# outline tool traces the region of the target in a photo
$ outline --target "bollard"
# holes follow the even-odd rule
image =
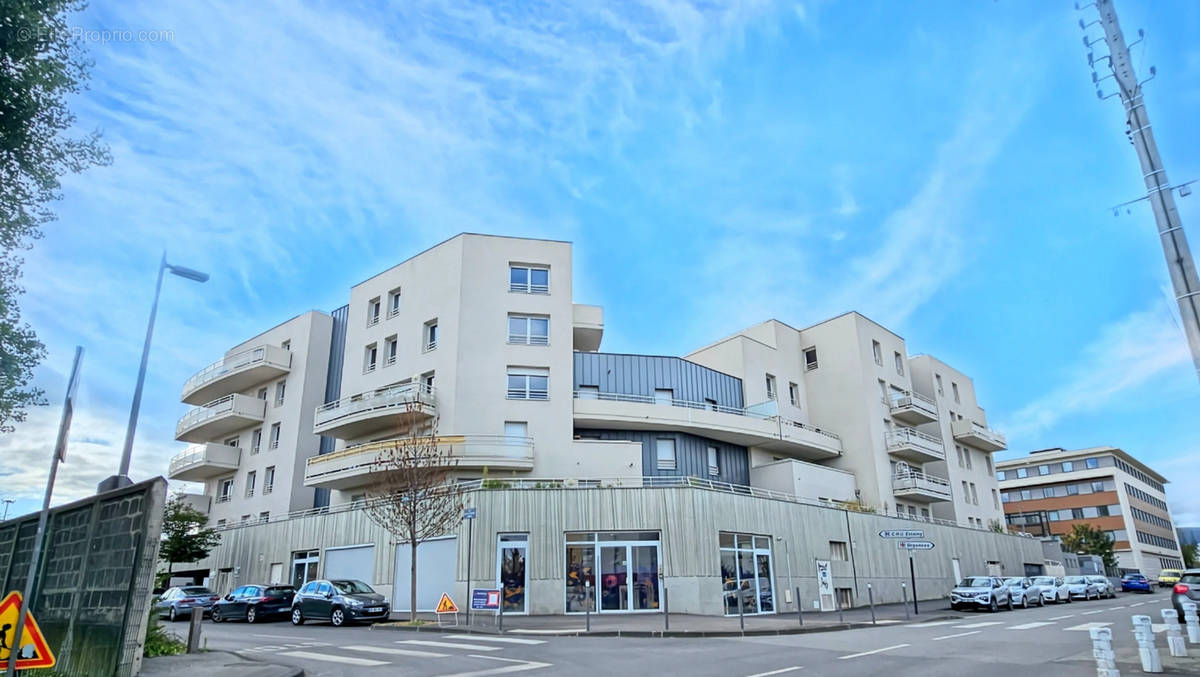
[[[664,613],[664,631],[669,631],[670,627],[669,622],[669,597],[667,588],[664,586],[662,590]]]
[[[872,622],[874,626],[876,623],[876,619],[874,607],[873,602],[873,594],[872,583],[867,583],[869,602]]]
[[[797,612],[800,627],[802,627],[804,623],[803,618],[803,605],[801,601],[800,592],[800,588],[796,587],[795,589]]]
[[[1185,601],[1181,603],[1189,643],[1194,644],[1200,644],[1200,618],[1197,613],[1197,605],[1195,602]]]
[[[190,616],[189,631],[187,645],[187,653],[198,653],[200,649],[202,631],[203,611],[195,608]]]
[[[590,612],[593,604],[590,581],[585,581],[585,632],[590,632]]]
[[[1120,677],[1120,672],[1116,667],[1114,654],[1111,643],[1112,633],[1110,629],[1105,627],[1098,628],[1094,627],[1089,630],[1093,645],[1093,655],[1096,665],[1097,677]]]
[[[504,595],[504,591],[502,587],[501,591],[498,609],[497,621],[498,625],[497,629],[499,633],[503,634],[503,615]]]
[[[1136,615],[1132,617],[1133,630],[1139,649],[1139,655],[1142,666],[1142,671],[1148,673],[1161,673],[1163,670],[1159,653],[1154,644],[1154,636],[1151,617],[1147,615]]]
[[[903,604],[905,612],[905,616],[906,620],[911,620],[910,612],[908,607],[907,584],[905,583],[901,583],[903,599]]]
[[[1169,652],[1172,657],[1187,657],[1187,651],[1185,643],[1178,620],[1178,615],[1174,608],[1161,609],[1161,615],[1163,620],[1166,625],[1167,639]]]
[[[835,601],[835,605],[837,609],[839,616],[839,623],[844,622],[843,611],[840,602],[840,596],[835,591],[835,596],[834,594]]]
[[[736,593],[737,595],[739,618],[740,627],[742,632],[744,633],[744,614],[743,601],[742,596],[740,588]]]

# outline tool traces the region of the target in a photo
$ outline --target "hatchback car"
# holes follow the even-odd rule
[[[202,614],[208,614],[212,606],[219,598],[215,593],[206,587],[200,586],[183,586],[168,588],[154,604],[160,618],[166,618],[173,622],[180,618],[191,617],[193,610],[199,609]]]
[[[1101,598],[1109,598],[1111,599],[1116,597],[1116,588],[1108,577],[1099,575],[1090,575],[1085,577],[1096,584],[1098,590]]]
[[[248,585],[237,588],[228,595],[214,604],[211,610],[212,622],[219,622],[243,619],[249,623],[253,623],[273,617],[288,617],[296,590],[291,585]]]
[[[1099,587],[1096,583],[1083,576],[1066,576],[1064,580],[1071,598],[1080,598],[1085,600],[1096,599],[1100,599],[1101,595],[1101,591]]]
[[[1033,606],[1041,606],[1045,603],[1042,596],[1041,587],[1034,585],[1030,578],[1019,577],[1004,578],[1004,584],[1008,589],[1014,605],[1026,608]]]
[[[300,625],[307,621],[327,621],[337,627],[349,622],[373,622],[388,619],[390,611],[389,603],[366,583],[352,579],[310,580],[295,595],[291,608],[291,622],[295,625]]]
[[[1008,588],[999,577],[987,576],[971,576],[963,579],[951,592],[951,607],[955,610],[986,608],[993,613],[1003,606],[1010,610],[1013,608],[1013,600]]]
[[[1180,582],[1183,571],[1176,569],[1164,569],[1161,570],[1157,580],[1159,587],[1171,587]]]
[[[1063,602],[1070,603],[1071,597],[1069,590],[1062,577],[1046,576],[1039,576],[1031,579],[1035,585],[1039,587],[1044,602],[1055,603],[1055,604]]]
[[[1172,603],[1178,614],[1180,624],[1184,622],[1182,603],[1186,601],[1190,601],[1200,604],[1200,569],[1189,569],[1181,574],[1179,582],[1175,584],[1172,590]]]
[[[1131,573],[1123,576],[1121,580],[1121,588],[1123,592],[1131,592],[1136,591],[1148,593],[1152,593],[1153,589],[1150,579],[1142,574],[1138,573]]]

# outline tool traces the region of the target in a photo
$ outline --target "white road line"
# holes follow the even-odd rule
[[[1095,610],[1081,613],[1080,615],[1082,616],[1100,614],[1098,613],[1103,613],[1108,610],[1104,609],[1098,609],[1100,610]]]
[[[947,625],[958,622],[956,621],[936,621],[934,622],[929,622],[912,624],[907,627],[914,628],[933,627]]]
[[[1064,631],[1088,631],[1094,628],[1106,627],[1114,624],[1110,622],[1091,622],[1089,623],[1085,623],[1064,629]]]
[[[1068,615],[1064,615],[1055,617],[1052,617],[1048,620],[1055,621],[1070,618],[1071,618],[1075,616],[1075,614],[1066,614]]]
[[[1108,610],[1116,610],[1126,608],[1123,604],[1122,606],[1119,606],[1109,607]]]
[[[841,656],[838,657],[839,660],[851,659],[880,653],[910,646],[908,643],[891,646],[869,651]]]
[[[478,655],[469,655],[475,658],[508,662],[513,664],[502,667],[490,669],[444,675],[441,677],[476,677],[484,675],[502,674],[539,669],[545,667],[551,667],[552,663],[537,662]]]
[[[583,626],[576,628],[554,629],[514,629],[509,632],[517,634],[557,635],[576,634],[586,630]]]
[[[933,638],[933,641],[938,641],[947,639],[960,637],[972,635],[981,633],[983,631],[975,630],[976,631],[971,631],[954,634],[943,636]]]
[[[444,636],[448,639],[463,639],[479,641],[504,643],[528,645],[534,645],[545,644],[546,640],[527,639],[504,637],[498,637],[475,634],[451,634]]]
[[[968,624],[964,624],[953,626],[956,628],[968,629],[992,626],[998,625],[1002,625],[1004,622],[996,621],[992,621],[988,622],[980,622]]]
[[[250,636],[256,637],[276,639],[296,640],[298,638],[295,636],[285,636],[262,634],[254,634]]]
[[[440,648],[447,648],[471,650],[486,651],[496,651],[501,650],[501,647],[488,646],[484,645],[449,642],[444,642],[425,640],[402,640],[395,643]]]
[[[1139,603],[1134,603],[1129,605],[1130,608],[1142,606],[1143,605],[1147,603],[1145,602],[1137,602]]]
[[[343,647],[348,650],[402,656],[432,658],[440,658],[447,657],[449,654],[440,653],[425,651],[400,649],[388,647],[383,647],[364,645],[352,645]]]
[[[389,664],[389,662],[329,654],[324,654],[302,651],[281,652],[279,655],[311,660],[338,663],[368,667],[380,666]]]
[[[1033,629],[1054,624],[1053,622],[1048,621],[1044,622],[1032,622],[1008,627],[1007,630],[1022,630]]]
[[[802,669],[804,666],[792,666],[788,667],[766,672],[756,673],[746,677],[767,677],[773,675],[781,674]]]

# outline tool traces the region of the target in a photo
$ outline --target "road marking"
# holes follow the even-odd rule
[[[849,659],[876,654],[883,652],[906,647],[911,646],[906,643],[891,646],[869,651],[841,656],[838,657],[839,660]]]
[[[1094,628],[1106,627],[1114,624],[1110,622],[1090,622],[1067,628],[1064,628],[1064,631],[1088,631]]]
[[[947,625],[958,622],[955,620],[950,621],[940,621],[920,623],[912,624],[907,627],[914,628],[933,627],[938,626]]]
[[[447,654],[426,651],[399,649],[388,647],[381,647],[365,645],[353,645],[343,647],[344,649],[363,652],[415,657],[434,658],[440,658],[447,657]]]
[[[502,674],[539,669],[545,667],[551,667],[552,663],[537,662],[478,655],[469,655],[475,658],[508,662],[513,664],[507,666],[490,669],[452,674],[441,677],[476,677],[484,675]]]
[[[1137,602],[1139,603],[1130,604],[1129,606],[1130,608],[1142,606],[1143,605],[1147,603],[1145,602]]]
[[[554,635],[576,634],[587,630],[583,626],[577,628],[555,629],[514,629],[509,632],[516,634],[531,634]]]
[[[448,639],[463,639],[479,641],[529,645],[534,645],[545,644],[547,640],[523,639],[519,638],[499,637],[488,636],[477,634],[452,634],[445,637]]]
[[[1122,606],[1117,606],[1107,608],[1110,610],[1114,610],[1126,608],[1124,605],[1120,605]]]
[[[767,677],[773,675],[781,674],[802,669],[804,666],[790,666],[792,667],[783,668],[772,671],[757,673],[746,677]]]
[[[1054,621],[1070,618],[1074,617],[1076,615],[1074,614],[1066,614],[1068,615],[1064,615],[1050,618],[1049,620]]]
[[[1009,630],[1022,630],[1033,629],[1054,624],[1053,622],[1048,621],[1044,622],[1032,622],[1008,627]]]
[[[978,622],[976,623],[957,625],[953,627],[957,628],[961,628],[965,629],[985,627],[998,625],[1002,625],[1004,622],[996,621],[991,621],[989,622]]]
[[[1100,610],[1095,610],[1081,613],[1080,615],[1082,616],[1100,614],[1098,613],[1103,613],[1108,610],[1104,609],[1098,609]]]
[[[938,641],[947,639],[960,637],[972,635],[981,633],[983,631],[975,630],[976,631],[971,631],[954,634],[938,637],[933,638],[933,641]]]
[[[474,644],[469,644],[450,642],[444,642],[425,640],[402,640],[395,643],[440,648],[448,648],[483,651],[497,651],[502,649],[499,647],[489,646]]]
[[[250,636],[265,638],[293,640],[298,638],[295,636],[285,636],[262,634],[254,634]]]
[[[380,666],[390,664],[386,661],[382,661],[328,654],[324,654],[302,651],[281,652],[279,655],[310,660],[338,663],[368,667]]]

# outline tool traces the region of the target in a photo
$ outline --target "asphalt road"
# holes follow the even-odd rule
[[[1169,606],[1168,596],[1160,592],[1153,595],[1121,595],[1115,600],[1080,602],[1012,612],[948,614],[958,619],[883,625],[875,628],[784,636],[720,638],[663,638],[573,637],[526,634],[485,635],[445,634],[309,624],[296,628],[286,621],[248,625],[242,623],[204,624],[207,647],[235,651],[244,656],[303,667],[309,675],[475,675],[570,672],[587,675],[674,674],[761,677],[794,673],[809,675],[911,675],[923,677],[1029,677],[1033,675],[1093,677],[1095,673],[1088,627],[1110,627],[1122,671],[1134,672],[1137,659],[1130,617],[1142,613],[1160,621],[1159,609]],[[1170,662],[1161,634],[1158,643],[1167,666],[1178,674],[1200,674],[1200,657]]]

